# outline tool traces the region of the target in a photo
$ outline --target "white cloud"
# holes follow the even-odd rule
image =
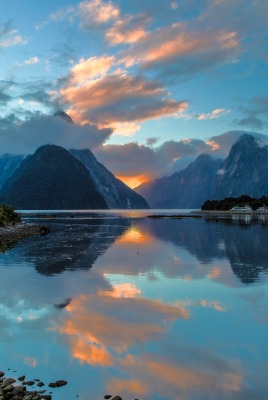
[[[28,40],[19,35],[17,30],[12,30],[4,34],[0,40],[0,47],[4,47],[5,48],[18,45],[24,45],[28,43]]]

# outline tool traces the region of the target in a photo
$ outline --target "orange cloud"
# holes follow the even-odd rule
[[[119,17],[120,13],[120,9],[114,5],[111,1],[105,2],[101,0],[92,0],[88,1],[84,1],[79,4],[79,11],[82,21],[82,27],[88,27],[92,24],[103,24],[115,19]]]
[[[84,82],[84,78],[88,66],[92,74],[92,69],[87,62],[83,62],[81,70],[78,66],[73,67],[73,71],[78,71],[74,76],[77,83],[74,85],[71,78],[66,86],[60,90],[60,94],[64,102],[71,107],[68,112],[75,121],[81,123],[91,122],[96,124],[100,127],[111,127],[119,123],[139,122],[151,119],[159,118],[181,112],[188,107],[188,103],[184,101],[176,101],[170,98],[167,93],[157,82],[140,77],[133,77],[119,71],[112,74]],[[82,81],[77,82],[80,73],[82,76]],[[107,67],[106,63],[102,71]]]
[[[145,18],[142,16],[134,16],[128,15],[123,18],[118,19],[112,27],[106,31],[105,37],[111,45],[116,45],[120,44],[129,43],[129,44],[138,42],[146,37],[148,33],[143,27],[150,22],[150,18]]]
[[[182,63],[186,56],[193,55],[201,58],[206,56],[207,53],[215,53],[215,60],[218,56],[220,50],[222,53],[236,49],[239,45],[236,32],[228,32],[220,31],[211,33],[192,31],[188,30],[184,24],[177,23],[151,32],[141,42],[134,45],[128,50],[123,53],[120,61],[129,67],[135,64],[140,64],[142,68],[154,67],[172,60],[180,60]]]
[[[76,84],[80,85],[86,82],[99,77],[105,76],[107,72],[112,66],[114,61],[114,57],[110,56],[103,56],[101,57],[91,57],[85,60],[84,58],[80,59],[79,63],[74,66],[71,70],[70,75],[71,75],[70,80],[71,84],[75,85]]]

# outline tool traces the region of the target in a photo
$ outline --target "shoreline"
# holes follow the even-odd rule
[[[0,228],[0,252],[2,248],[5,251],[5,247],[9,247],[15,244],[22,239],[34,236],[41,235],[46,235],[51,231],[48,227],[36,224],[30,224],[23,222],[13,225],[8,225]]]

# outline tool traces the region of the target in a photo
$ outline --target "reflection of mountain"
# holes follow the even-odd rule
[[[218,258],[223,257],[224,253],[218,246],[218,236],[219,226],[216,224],[209,224],[203,219],[193,219],[189,218],[183,219],[175,219],[165,218],[163,219],[151,219],[143,220],[142,225],[154,235],[163,240],[167,240],[186,249],[192,254],[198,258],[198,260],[204,263],[210,261],[214,258]]]
[[[258,280],[260,272],[268,272],[268,259],[267,254],[268,232],[268,226],[257,224],[251,224],[250,225],[240,226],[233,224],[223,230],[223,236],[226,249],[226,256],[230,261],[233,272],[240,279],[242,283],[248,284]]]
[[[105,252],[118,236],[121,236],[128,227],[130,223],[127,219],[90,219],[90,222],[84,220],[58,220],[51,223],[46,220],[46,224],[51,227],[51,233],[43,237],[34,237],[21,242],[17,245],[16,250],[21,260],[26,259],[28,263],[32,263],[40,274],[49,275],[58,274],[66,270],[83,269],[90,269],[98,257]]]
[[[222,258],[226,257],[230,262],[231,267],[235,275],[240,279],[242,283],[252,283],[258,279],[260,272],[268,271],[267,245],[268,241],[268,225],[262,225],[257,221],[253,221],[248,225],[238,221],[223,220],[216,222],[212,220],[199,219],[197,220],[188,218],[179,220],[169,219],[154,220],[148,219],[141,222],[145,229],[147,229],[154,235],[163,240],[167,240],[178,246],[183,247],[192,254],[197,257],[200,262],[205,263],[217,258]]]

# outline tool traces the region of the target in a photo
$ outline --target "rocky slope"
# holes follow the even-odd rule
[[[135,209],[145,209],[149,208],[148,204],[145,199],[118,179],[108,170],[107,170],[103,164],[99,163],[91,151],[87,149],[83,150],[70,150],[70,153],[84,165],[89,172],[91,178],[94,182],[97,189],[104,198],[109,208],[114,209],[126,209],[130,208]]]
[[[257,198],[268,194],[268,147],[264,145],[257,139],[250,135],[246,134],[241,136],[239,140],[233,145],[228,156],[221,167],[219,172],[216,177],[214,184],[214,188],[211,199],[221,199],[225,197],[238,197],[243,194]]]
[[[20,165],[23,160],[24,160],[25,156],[21,155],[4,154],[0,156],[0,189],[2,188],[7,179],[9,179],[15,171]]]
[[[151,208],[199,208],[205,200],[211,197],[213,184],[217,172],[222,164],[222,160],[216,160],[208,155],[201,155],[185,169],[168,177],[161,178],[151,183],[142,185],[135,190],[147,200]]]

